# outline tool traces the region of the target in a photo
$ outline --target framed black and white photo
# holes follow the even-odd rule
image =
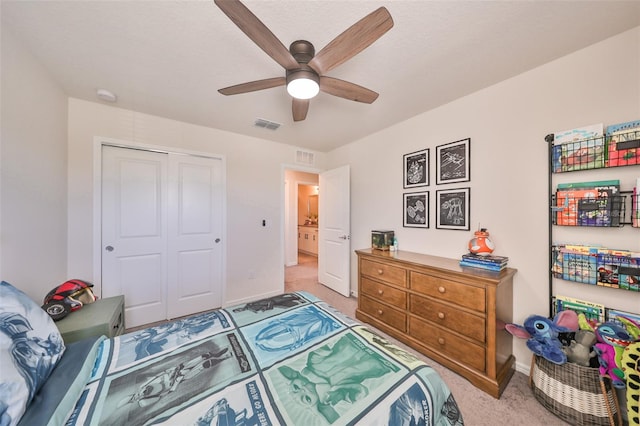
[[[436,184],[442,184],[463,182],[470,181],[470,138],[454,142],[436,146]]]
[[[429,149],[422,150],[403,155],[404,179],[404,188],[410,188],[424,186],[429,186]]]
[[[403,215],[403,227],[429,228],[429,191],[424,192],[404,193],[403,196],[403,206],[404,210]]]
[[[458,189],[436,190],[436,229],[470,230],[470,188],[456,188]]]

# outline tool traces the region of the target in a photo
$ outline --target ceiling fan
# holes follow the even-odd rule
[[[348,60],[369,46],[393,27],[393,20],[386,8],[381,7],[363,18],[339,35],[316,54],[314,46],[306,40],[299,40],[292,42],[288,50],[282,43],[249,9],[238,0],[214,0],[216,5],[256,44],[286,70],[285,76],[253,81],[223,88],[218,90],[222,95],[232,95],[267,89],[286,85],[288,93],[293,96],[292,110],[294,122],[306,119],[310,100],[320,91],[349,100],[372,104],[378,98],[378,93],[353,83],[326,76],[326,73]]]

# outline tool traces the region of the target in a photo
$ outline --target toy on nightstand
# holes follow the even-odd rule
[[[45,297],[42,307],[53,320],[57,321],[65,317],[71,312],[80,309],[85,304],[93,303],[97,299],[91,289],[94,285],[78,279],[73,279],[67,281],[51,290]]]

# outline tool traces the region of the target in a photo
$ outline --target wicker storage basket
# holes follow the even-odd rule
[[[529,381],[535,397],[543,406],[558,417],[572,425],[581,426],[613,426],[622,424],[616,392],[612,387],[609,380],[601,378],[598,369],[581,366],[575,363],[555,364],[541,357],[533,355]]]

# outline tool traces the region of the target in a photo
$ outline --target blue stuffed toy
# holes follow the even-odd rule
[[[567,362],[567,357],[562,348],[563,346],[558,337],[561,332],[574,332],[578,330],[578,316],[574,311],[566,310],[558,313],[553,321],[545,317],[538,315],[531,315],[525,321],[523,326],[515,324],[506,324],[505,329],[515,337],[528,339],[526,343],[528,348],[535,354],[542,357],[555,364],[563,364]]]

